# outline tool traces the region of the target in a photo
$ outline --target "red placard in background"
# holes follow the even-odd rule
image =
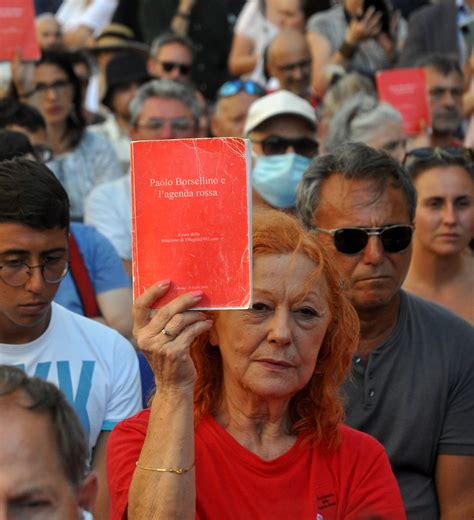
[[[249,141],[241,138],[207,138],[131,142],[132,225],[133,241],[133,282],[135,298],[154,283],[163,279],[171,279],[171,289],[159,302],[160,306],[180,294],[195,290],[204,290],[204,296],[199,305],[199,309],[248,308],[251,304],[251,236],[250,209],[251,183],[250,172],[251,158]]]
[[[427,88],[425,74],[423,68],[406,68],[402,69],[394,69],[381,71],[376,74],[376,81],[379,98],[395,107],[401,114],[403,118],[404,128],[408,135],[416,135],[431,128],[431,118],[429,109]]]
[[[0,0],[0,61],[12,61],[16,50],[21,48],[23,60],[37,60],[40,56],[40,52],[37,41],[34,20],[35,16],[33,0]]]

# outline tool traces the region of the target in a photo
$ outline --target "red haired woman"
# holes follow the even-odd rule
[[[112,433],[108,445],[108,474],[111,499],[111,518],[242,519],[334,519],[405,518],[401,497],[383,447],[369,436],[341,425],[342,410],[338,389],[346,377],[357,342],[358,321],[355,312],[343,295],[339,278],[326,254],[315,237],[302,230],[296,220],[284,213],[264,211],[254,217],[253,236],[254,273],[253,306],[250,310],[220,311],[206,314],[189,309],[197,305],[202,295],[199,291],[182,295],[152,314],[149,306],[167,292],[169,281],[158,283],[140,298],[135,304],[135,330],[139,346],[146,353],[154,372],[158,389],[149,409],[121,423]]]

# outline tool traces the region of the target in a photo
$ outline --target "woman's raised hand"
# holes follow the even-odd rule
[[[194,339],[211,328],[212,322],[204,312],[188,310],[197,305],[203,295],[202,291],[194,291],[179,296],[159,309],[155,312],[151,307],[153,303],[165,295],[170,285],[169,279],[156,284],[150,288],[137,299],[134,305],[134,327],[133,332],[139,348],[147,358],[153,370],[158,391],[193,389],[196,377],[196,371],[190,355],[190,347]]]

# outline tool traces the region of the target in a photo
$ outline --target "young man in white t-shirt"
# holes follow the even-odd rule
[[[131,345],[115,331],[96,322],[75,314],[52,302],[61,281],[68,271],[69,204],[67,195],[60,183],[48,168],[42,164],[24,159],[0,162],[0,364],[17,365],[30,376],[36,375],[55,384],[61,389],[77,412],[88,440],[92,468],[97,471],[99,478],[99,496],[94,509],[95,519],[108,518],[108,500],[105,473],[105,448],[110,431],[116,423],[139,410],[141,398],[140,381],[137,357]]]

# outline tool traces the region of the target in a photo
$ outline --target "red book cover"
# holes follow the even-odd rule
[[[251,159],[249,141],[241,138],[202,138],[131,142],[132,232],[133,246],[133,285],[135,298],[154,283],[163,279],[171,279],[170,291],[158,302],[162,305],[182,293],[194,290],[204,290],[204,296],[200,303],[199,309],[248,308],[251,304],[251,182],[250,171]]]
[[[34,19],[35,16],[33,4],[33,0],[1,0],[0,5],[0,60],[7,61],[13,60],[16,49],[20,48],[22,52],[22,60],[37,60],[40,56],[40,51],[37,43]]]
[[[414,135],[424,131],[431,127],[431,122],[425,74],[423,68],[405,68],[380,71],[376,75],[376,81],[379,98],[395,107],[402,114],[405,131],[410,135]]]

